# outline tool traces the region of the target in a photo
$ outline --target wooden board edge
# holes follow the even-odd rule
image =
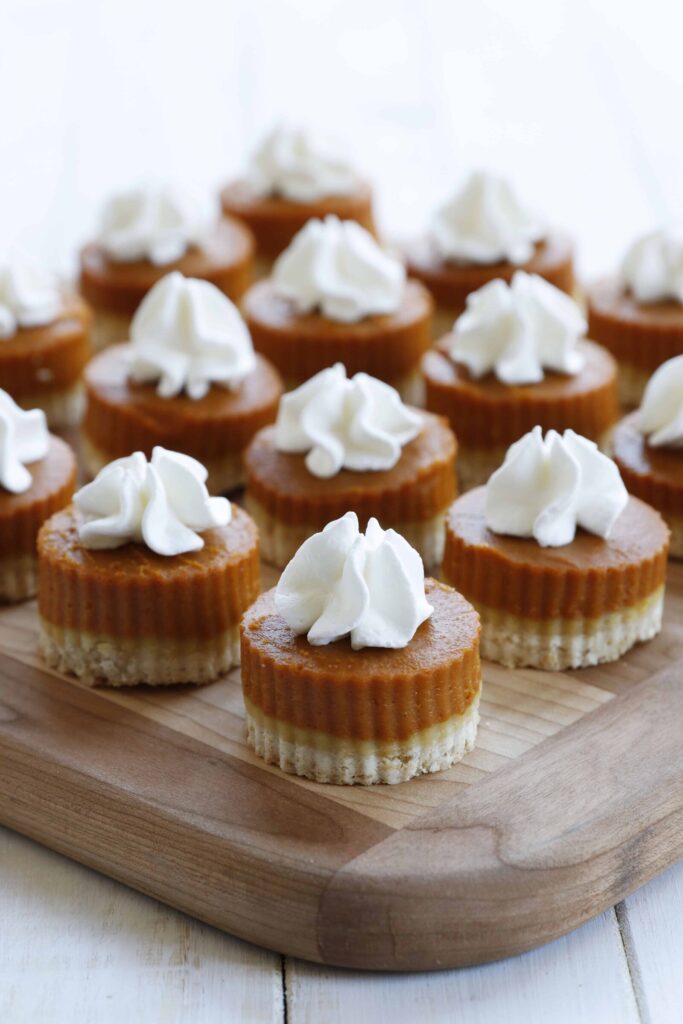
[[[683,856],[683,668],[671,666],[526,753],[509,765],[376,845],[339,869],[325,889],[318,914],[318,944],[323,962],[346,967],[376,970],[431,970],[472,965],[522,953],[561,936],[620,901]],[[420,845],[424,872],[416,881],[414,867],[416,843]]]

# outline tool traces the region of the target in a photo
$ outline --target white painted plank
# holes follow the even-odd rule
[[[366,974],[354,971],[336,971],[298,961],[287,961],[285,974],[289,1024],[376,1024],[384,1021],[394,1024],[425,1022],[432,1024],[528,1024],[535,1021],[556,1024],[635,1024],[640,1021],[614,911],[610,911],[568,936],[523,956],[480,967],[432,974]]]
[[[619,906],[618,911],[637,995],[645,1024],[680,1024],[683,1014],[683,863],[679,863],[644,887]]]
[[[0,1019],[6,1024],[120,1024],[124,1021],[169,1024],[191,1021],[195,1024],[281,1024],[283,1017],[281,957],[217,932],[4,829],[0,829]]]

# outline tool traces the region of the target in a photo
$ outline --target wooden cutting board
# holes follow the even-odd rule
[[[285,775],[259,761],[245,746],[239,672],[204,688],[93,690],[43,668],[36,654],[36,616],[33,602],[0,611],[0,821],[75,859],[240,937],[285,953],[330,964],[379,969],[430,969],[476,963],[528,950],[570,930],[621,899],[683,855],[683,565],[670,564],[665,629],[655,641],[637,648],[616,664],[575,672],[510,671],[485,663],[481,726],[476,750],[452,770],[392,787],[351,788],[324,786]]]

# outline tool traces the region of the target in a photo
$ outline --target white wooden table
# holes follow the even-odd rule
[[[576,233],[585,274],[611,269],[633,234],[680,215],[683,204],[681,11],[667,0],[628,4],[627,0],[493,0],[442,4],[392,0],[267,0],[162,4],[146,0],[4,0],[0,7],[0,143],[0,249],[17,243],[67,268],[76,244],[92,227],[97,203],[110,189],[144,178],[166,179],[209,194],[240,165],[245,148],[277,117],[319,125],[348,142],[348,149],[379,185],[381,217],[390,232],[406,234],[418,229],[429,211],[471,166],[497,167],[513,177],[523,194]],[[331,1024],[338,1022],[535,1022],[679,1024],[683,1017],[683,866],[676,867],[622,904],[568,937],[518,959],[479,968],[419,976],[361,975],[286,960],[212,930],[4,830],[0,830],[0,1021],[4,1024],[159,1022]]]

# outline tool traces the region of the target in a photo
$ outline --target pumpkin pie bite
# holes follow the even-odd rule
[[[421,356],[430,346],[431,296],[419,282],[406,280],[402,265],[384,252],[367,231],[352,221],[341,221],[331,216],[322,221],[311,220],[275,263],[272,278],[253,285],[244,298],[243,311],[255,345],[281,372],[288,391],[322,370],[341,361],[349,373],[366,372],[394,386],[406,401],[421,405],[422,385],[419,370]]]
[[[613,436],[613,455],[629,493],[647,502],[659,511],[671,530],[670,557],[683,558],[683,354],[662,364],[647,384],[640,409],[628,415],[618,423]]]
[[[141,451],[110,464],[91,482],[74,495],[74,503],[50,518],[41,529],[38,539],[39,575],[38,602],[41,654],[51,667],[77,676],[90,685],[101,683],[111,685],[203,683],[214,679],[239,662],[239,620],[261,589],[257,529],[247,514],[224,498],[210,498],[205,485],[206,471],[195,459],[157,447],[149,462]]]
[[[617,361],[619,369],[619,394],[622,405],[632,408],[640,403],[648,379],[663,362],[683,353],[683,229],[659,230],[638,239],[626,253],[619,276],[600,280],[587,292],[589,335],[611,351]]]
[[[455,501],[447,517],[443,577],[477,607],[482,619],[482,656],[512,668],[525,666],[554,670],[583,667],[616,660],[636,643],[653,638],[661,629],[669,530],[658,512],[637,498],[628,496],[616,465],[591,442],[568,430],[562,435],[550,430],[544,440],[539,426],[511,447],[504,462],[485,487],[474,489]]]
[[[0,392],[0,603],[22,601],[35,595],[37,587],[37,568],[36,539],[42,522],[70,502],[76,480],[76,459],[70,448],[63,440],[48,433],[45,415],[40,409],[27,411],[20,408],[4,390]]]
[[[283,387],[278,373],[265,358],[254,353],[247,329],[236,307],[212,284],[173,273],[160,280],[144,300],[133,319],[130,343],[108,347],[90,362],[85,373],[87,404],[83,427],[82,449],[87,470],[94,476],[106,463],[140,449],[149,457],[156,444],[180,451],[201,461],[209,471],[208,485],[212,494],[231,490],[244,483],[242,451],[256,431],[274,420]]]
[[[298,389],[282,396],[275,425],[259,431],[245,452],[246,507],[258,525],[263,559],[283,569],[306,539],[349,510],[356,513],[364,527],[373,516],[405,537],[429,568],[439,565],[442,556],[444,515],[455,495],[456,441],[444,419],[404,405],[398,393],[388,385],[361,372],[349,379],[342,363],[316,374]]]
[[[406,264],[410,276],[423,282],[433,295],[436,305],[433,322],[434,337],[438,338],[450,330],[453,320],[465,310],[467,296],[496,278],[510,281],[518,269],[538,275],[567,293],[574,292],[573,244],[564,232],[548,229],[537,215],[523,206],[507,181],[496,175],[478,172],[471,176],[453,198],[437,211],[427,234],[405,248]]]
[[[99,235],[82,248],[80,255],[80,290],[95,312],[93,343],[97,351],[108,345],[125,341],[129,335],[131,318],[146,295],[164,276],[173,271],[211,283],[236,303],[252,281],[254,243],[249,229],[235,219],[224,218],[212,225],[202,224],[182,202],[165,190],[139,189],[113,196],[104,208]]]
[[[464,491],[484,483],[503,460],[508,446],[536,425],[561,431],[570,428],[606,447],[618,416],[617,371],[614,359],[606,350],[585,338],[586,322],[573,299],[541,278],[518,270],[509,284],[501,280],[493,281],[468,297],[466,311],[456,321],[452,332],[439,341],[423,358],[427,409],[447,417],[459,443],[458,466],[460,488]]]
[[[221,203],[224,214],[242,221],[252,232],[256,241],[256,273],[258,277],[269,276],[274,261],[310,219],[336,215],[339,219],[356,221],[370,232],[375,233],[371,187],[343,159],[327,152],[312,140],[308,133],[298,128],[278,127],[267,136],[253,154],[245,176],[227,185],[221,192]]]
[[[357,517],[351,511],[306,541],[285,570],[276,588],[260,596],[241,621],[242,681],[249,744],[259,756],[287,772],[332,784],[399,783],[420,774],[443,770],[461,759],[475,744],[481,684],[478,613],[453,589],[424,576],[420,558],[403,537],[371,520],[365,533],[359,533]]]
[[[78,425],[83,409],[82,371],[90,355],[91,312],[81,298],[60,285],[39,269],[22,260],[13,260],[0,267],[0,388],[8,392],[21,407],[28,410],[40,408],[46,415],[49,428],[60,430]]]

